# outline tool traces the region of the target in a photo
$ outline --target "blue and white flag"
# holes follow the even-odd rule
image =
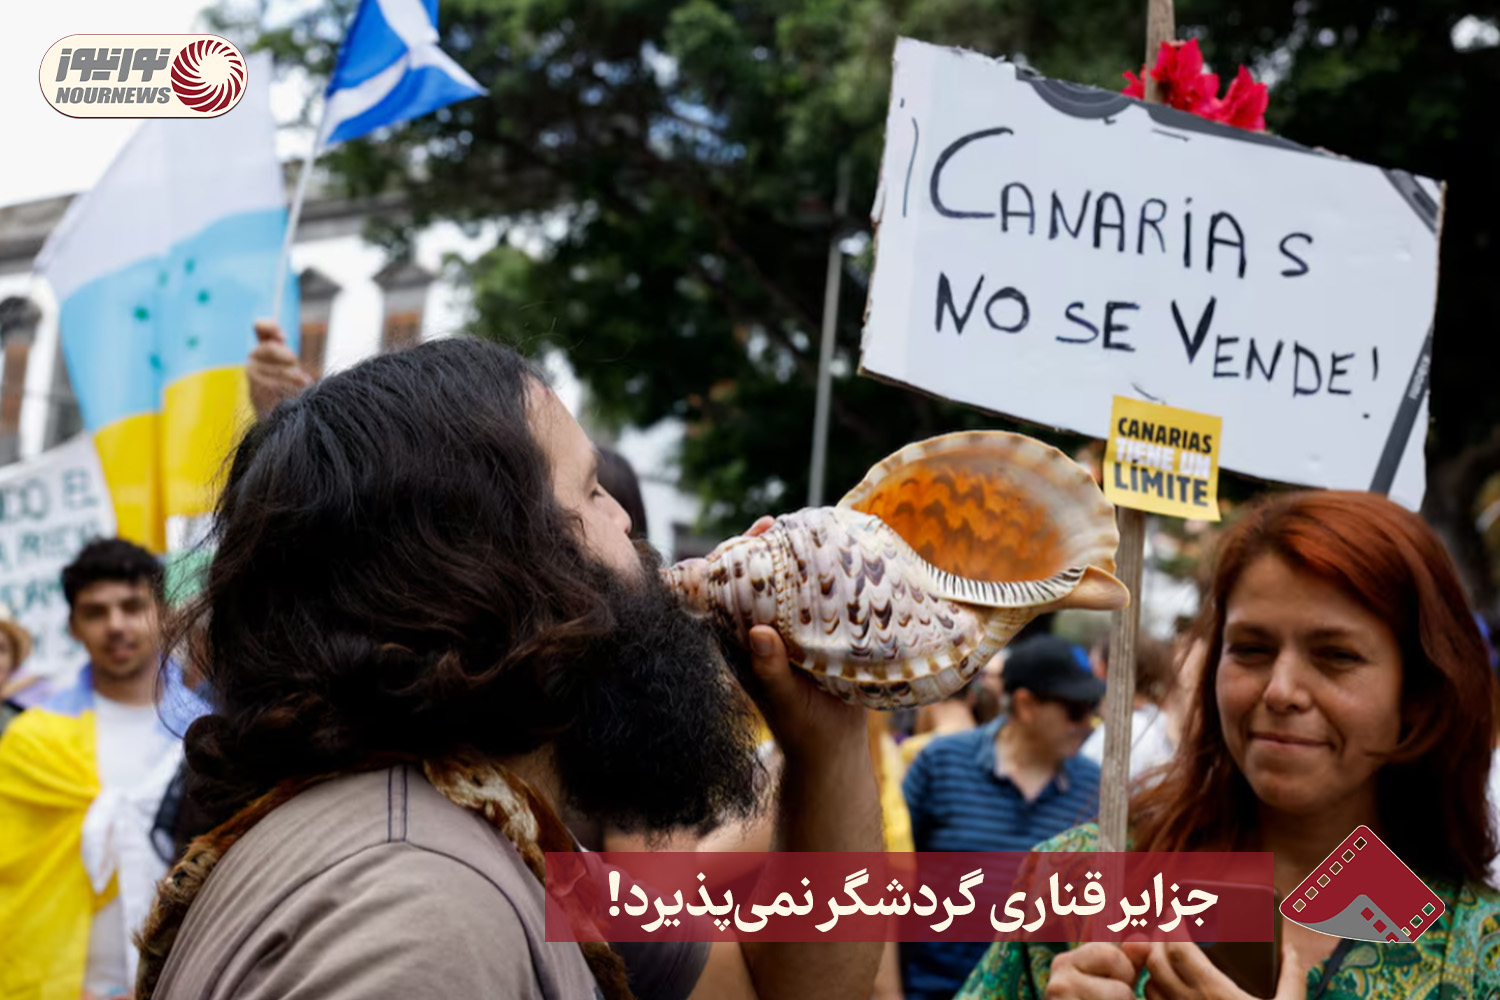
[[[357,138],[376,129],[413,119],[454,102],[488,93],[440,48],[437,27],[437,0],[362,0],[342,47],[326,94],[327,106],[318,144],[320,148]]]

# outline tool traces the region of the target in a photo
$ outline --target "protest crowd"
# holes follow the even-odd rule
[[[876,713],[804,688],[773,629],[755,630],[750,674],[733,681],[711,639],[652,579],[659,562],[639,539],[640,491],[628,462],[592,446],[535,369],[503,347],[455,339],[385,356],[312,385],[274,324],[261,324],[246,376],[260,419],[237,449],[219,512],[218,546],[203,593],[174,615],[163,602],[163,569],[152,553],[119,538],[91,542],[62,573],[72,629],[89,657],[75,683],[26,710],[11,701],[0,751],[8,976],[73,977],[86,997],[514,995],[755,996],[1127,996],[1142,970],[1164,986],[1148,995],[1198,996],[1214,970],[1192,945],[886,944],[739,944],[539,945],[537,850],[1096,851],[1101,708],[1109,666],[1097,623],[1059,613],[1039,619],[955,694],[908,712]],[[1133,850],[1273,849],[1278,879],[1296,881],[1352,823],[1368,823],[1429,878],[1449,912],[1412,957],[1361,956],[1357,996],[1428,996],[1437,979],[1493,987],[1499,867],[1494,846],[1495,660],[1439,542],[1417,516],[1371,494],[1289,492],[1253,505],[1221,540],[1202,615],[1171,644],[1143,643],[1136,658],[1138,706],[1132,716]],[[1303,970],[1330,959],[1338,939],[1310,932],[1288,937]],[[12,663],[24,666],[28,634],[2,623]],[[762,791],[771,759],[778,791]]]
[[[1058,447],[987,425],[910,438],[839,501],[765,500],[762,516],[675,566],[649,540],[642,477],[619,452],[594,440],[521,340],[459,333],[392,348],[327,373],[310,370],[279,290],[226,330],[192,327],[194,337],[224,335],[211,363],[156,357],[162,428],[131,438],[129,407],[83,413],[119,512],[112,530],[76,546],[56,578],[78,662],[43,676],[19,608],[0,609],[0,1000],[344,1000],[430,998],[709,1000],[1246,1000],[1500,1000],[1500,662],[1493,611],[1472,596],[1453,544],[1404,498],[1412,473],[1390,444],[1385,488],[1362,490],[1240,480],[1218,523],[1146,507],[1195,526],[1190,598],[1136,631],[1145,589],[1124,570],[1131,536],[1118,463],[1171,473],[1171,449],[1134,440]],[[667,919],[652,940],[560,935],[555,914],[624,899],[596,859],[669,853],[750,858],[885,855],[898,895],[913,856],[1109,854],[1111,802],[1124,808],[1124,853],[1264,856],[1270,942],[997,935],[780,939]],[[1213,120],[1213,129],[1265,129],[1249,75],[1210,110],[1173,101],[1203,67],[1196,44],[1164,46],[1151,92],[1133,75],[1125,94]],[[1438,904],[1388,928],[1391,886],[1361,885],[1319,926],[1354,836],[1359,850],[1389,850]],[[488,93],[427,39],[425,106],[328,121],[318,141],[340,142]],[[66,225],[37,268],[59,287],[65,351],[81,396],[114,362],[75,347],[91,284],[71,274]],[[364,0],[329,90],[365,86],[382,56],[370,25],[400,7],[437,37],[437,5]],[[955,294],[944,273],[936,322],[1018,334],[1032,314],[1018,289]],[[146,531],[131,489],[159,468],[209,470],[191,545],[161,531],[187,492],[164,486]],[[1179,503],[1213,504],[1240,427],[1227,420],[1195,441]],[[170,409],[194,379],[208,401],[190,424],[238,413],[232,434],[173,437]],[[260,253],[275,281],[287,269],[281,231],[241,229],[229,270]],[[245,179],[245,202],[286,226],[279,166],[268,184]],[[1011,185],[994,212],[938,212],[1020,228]],[[1108,351],[1133,303],[1110,302],[1094,334]],[[581,896],[553,864],[573,856],[600,884]],[[893,244],[900,191],[884,191]],[[409,23],[382,32],[417,51]],[[609,378],[633,387],[628,354]],[[193,250],[211,272],[212,240]],[[1025,319],[996,323],[1017,302]]]

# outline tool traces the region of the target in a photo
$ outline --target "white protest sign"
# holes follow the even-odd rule
[[[53,679],[70,677],[87,660],[87,652],[68,635],[68,606],[61,587],[60,572],[90,540],[115,534],[113,507],[91,435],[84,434],[33,459],[0,467],[0,599],[34,638],[34,650],[24,665],[24,674]]]
[[[1412,508],[1423,498],[1427,373],[1436,290],[1441,187],[1431,180],[1350,161],[1101,90],[1053,81],[978,54],[899,40],[875,220],[878,237],[860,371],[984,409],[1107,439],[1113,397],[1121,394],[1223,418],[1223,467],[1262,478],[1323,487],[1383,491]]]

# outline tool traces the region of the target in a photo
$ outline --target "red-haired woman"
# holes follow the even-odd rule
[[[1335,938],[1283,921],[1283,972],[1278,997],[1373,998],[1500,998],[1500,894],[1484,882],[1497,844],[1486,800],[1494,706],[1488,658],[1451,563],[1435,536],[1418,517],[1378,495],[1320,492],[1277,495],[1251,509],[1222,539],[1204,620],[1209,647],[1189,734],[1159,784],[1137,791],[1132,801],[1130,849],[1146,851],[1273,851],[1277,894],[1289,894],[1357,825],[1366,824],[1444,900],[1445,913],[1413,943],[1377,944]],[[998,942],[966,983],[959,1000],[1002,998],[1246,998],[1214,965],[1197,945],[1057,945]],[[1037,847],[1047,851],[1097,850],[1097,828],[1089,823]]]

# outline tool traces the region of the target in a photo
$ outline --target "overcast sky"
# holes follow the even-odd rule
[[[14,0],[6,5],[6,30],[0,33],[0,92],[5,110],[3,127],[11,150],[0,166],[0,204],[6,205],[85,189],[95,183],[141,121],[134,119],[81,119],[68,117],[53,109],[41,95],[38,77],[40,61],[49,47],[67,35],[85,33],[178,33],[191,31],[204,0],[149,0],[123,3],[118,0]]]

